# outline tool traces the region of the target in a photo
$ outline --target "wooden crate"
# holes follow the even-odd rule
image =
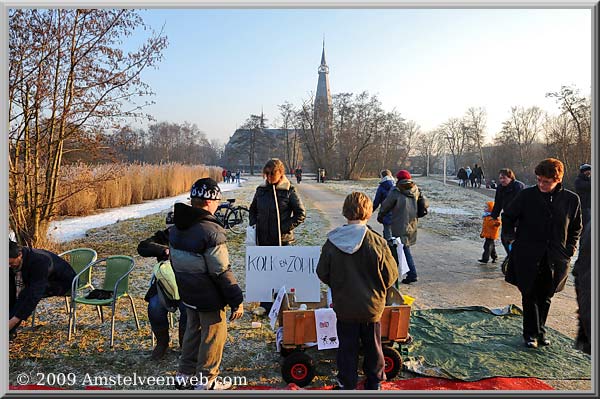
[[[314,310],[292,310],[290,311],[283,311],[283,345],[300,345],[311,342],[317,342]],[[382,340],[399,341],[407,339],[411,307],[407,305],[401,305],[399,306],[386,306],[381,319],[381,332]]]

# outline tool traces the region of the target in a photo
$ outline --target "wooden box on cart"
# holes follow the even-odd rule
[[[283,312],[282,324],[283,326],[283,345],[300,345],[312,342],[317,342],[314,310],[288,310]],[[397,306],[386,306],[381,319],[381,331],[382,341],[402,341],[408,339],[408,333],[411,307],[407,305],[401,305]]]

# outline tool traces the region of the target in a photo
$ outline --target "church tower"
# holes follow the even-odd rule
[[[327,66],[325,57],[324,40],[322,54],[321,63],[318,69],[318,81],[314,104],[314,127],[317,138],[323,143],[328,143],[332,141],[332,101],[329,83],[329,67]],[[320,153],[317,148],[317,163],[324,162],[327,158],[326,154]],[[320,167],[327,167],[321,163]]]

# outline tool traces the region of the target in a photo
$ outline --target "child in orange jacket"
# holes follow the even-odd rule
[[[484,251],[481,259],[477,261],[483,264],[487,264],[491,254],[492,263],[495,263],[497,259],[497,255],[494,241],[499,238],[500,227],[501,223],[500,220],[491,218],[491,213],[494,206],[494,201],[488,201],[486,204],[485,210],[483,214],[483,224],[480,236],[481,238],[485,238],[484,247],[483,245]]]

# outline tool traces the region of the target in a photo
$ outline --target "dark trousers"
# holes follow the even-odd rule
[[[370,390],[377,390],[381,381],[385,380],[385,375],[384,370],[385,364],[381,342],[381,327],[380,322],[357,323],[351,322],[343,322],[339,320],[336,323],[339,342],[336,360],[338,369],[338,380],[344,389],[355,390],[358,380],[358,374],[357,369],[360,344],[362,344],[364,358],[363,365],[363,372],[367,378],[365,389]]]
[[[149,298],[148,305],[148,318],[150,322],[152,330],[155,331],[164,330],[169,328],[168,311],[161,303],[158,294],[157,294]],[[179,302],[179,309],[180,315],[179,324],[179,328],[185,331],[187,320],[187,311],[182,302]]]
[[[526,292],[521,292],[522,297],[523,315],[523,336],[525,339],[530,338],[538,338],[542,336],[546,333],[545,325],[554,292],[554,288],[552,272],[545,257],[538,266],[537,274],[534,282],[531,288]]]
[[[491,256],[492,260],[496,260],[498,256],[497,255],[495,247],[495,241],[492,239],[486,238],[483,247],[484,251],[482,256],[482,260],[486,263],[489,259],[491,254]]]

